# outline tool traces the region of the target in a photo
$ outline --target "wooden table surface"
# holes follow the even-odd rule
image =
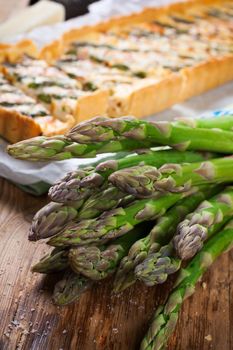
[[[23,349],[32,350],[134,350],[139,348],[140,341],[147,328],[150,319],[157,305],[164,301],[172,284],[171,280],[162,286],[150,288],[140,285],[133,286],[120,295],[111,295],[111,278],[97,285],[83,295],[79,301],[74,304],[60,308],[53,305],[51,301],[52,284],[41,275],[30,273],[30,267],[49,249],[41,242],[32,243],[27,241],[27,235],[32,215],[46,202],[46,198],[36,198],[24,193],[8,182],[0,179],[0,312],[0,350],[6,350]],[[176,331],[169,344],[168,350],[233,350],[233,251],[219,258],[196,288],[196,293],[184,303]]]

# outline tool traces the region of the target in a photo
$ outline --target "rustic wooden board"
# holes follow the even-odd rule
[[[13,185],[0,178],[0,311],[0,350],[7,350],[21,349],[30,350],[125,350],[136,350],[157,305],[165,300],[172,281],[156,288],[147,288],[138,284],[130,288],[119,296],[111,296],[111,279],[97,285],[83,295],[77,303],[66,307],[60,308],[54,306],[51,301],[52,283],[41,276],[30,272],[30,266],[38,260],[48,249],[43,243],[30,243],[27,239],[27,234],[32,214],[46,202],[46,198],[35,198],[22,192]],[[219,258],[219,259],[205,276],[203,283],[198,285],[195,295],[185,302],[175,334],[169,345],[169,350],[233,350],[233,251]]]

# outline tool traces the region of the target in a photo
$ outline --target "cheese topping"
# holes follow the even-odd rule
[[[36,117],[49,116],[49,112],[47,111],[45,107],[38,103],[32,98],[26,95],[20,90],[8,83],[6,79],[0,74],[0,107],[5,108],[9,110],[16,111],[24,115],[32,117]]]

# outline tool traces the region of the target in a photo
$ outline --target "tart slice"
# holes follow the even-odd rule
[[[18,88],[9,83],[1,73],[0,76],[0,135],[10,142],[16,142],[42,134],[46,135],[50,135],[62,133],[68,130],[74,123],[62,122],[52,117],[47,109],[41,104],[36,102],[36,100],[28,96]]]
[[[32,97],[45,106],[55,118],[63,122],[67,122],[71,124],[90,117],[105,113],[107,108],[108,93],[104,90],[99,90],[95,92],[84,91],[81,84],[75,79],[69,77],[57,67],[48,65],[45,61],[26,56],[21,60],[13,64],[11,63],[5,63],[3,66],[3,72],[7,79],[22,90],[28,95]]]

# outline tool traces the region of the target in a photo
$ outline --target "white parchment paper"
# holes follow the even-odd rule
[[[94,24],[101,20],[105,20],[114,15],[121,15],[139,11],[144,7],[152,7],[170,3],[176,1],[166,0],[133,0],[129,1],[123,0],[104,0],[90,5],[90,13],[86,15],[66,22],[62,24],[46,27],[38,28],[23,36],[35,40],[40,47],[41,46],[59,36],[63,32],[73,27],[78,27],[87,24]],[[47,163],[34,163],[16,160],[10,157],[5,151],[7,143],[0,139],[0,176],[4,177],[12,181],[25,185],[33,184],[37,182],[42,181],[52,184],[58,179],[62,177],[67,172],[75,169],[82,164],[89,163],[91,159],[73,159],[59,162]],[[173,107],[161,113],[150,117],[149,119],[166,120],[171,120],[175,117],[182,116],[186,116],[195,117],[214,110],[223,108],[233,104],[233,82],[191,99],[181,104],[174,105]],[[12,39],[14,41],[22,38],[22,36],[18,36]],[[98,158],[104,157],[100,155]]]

